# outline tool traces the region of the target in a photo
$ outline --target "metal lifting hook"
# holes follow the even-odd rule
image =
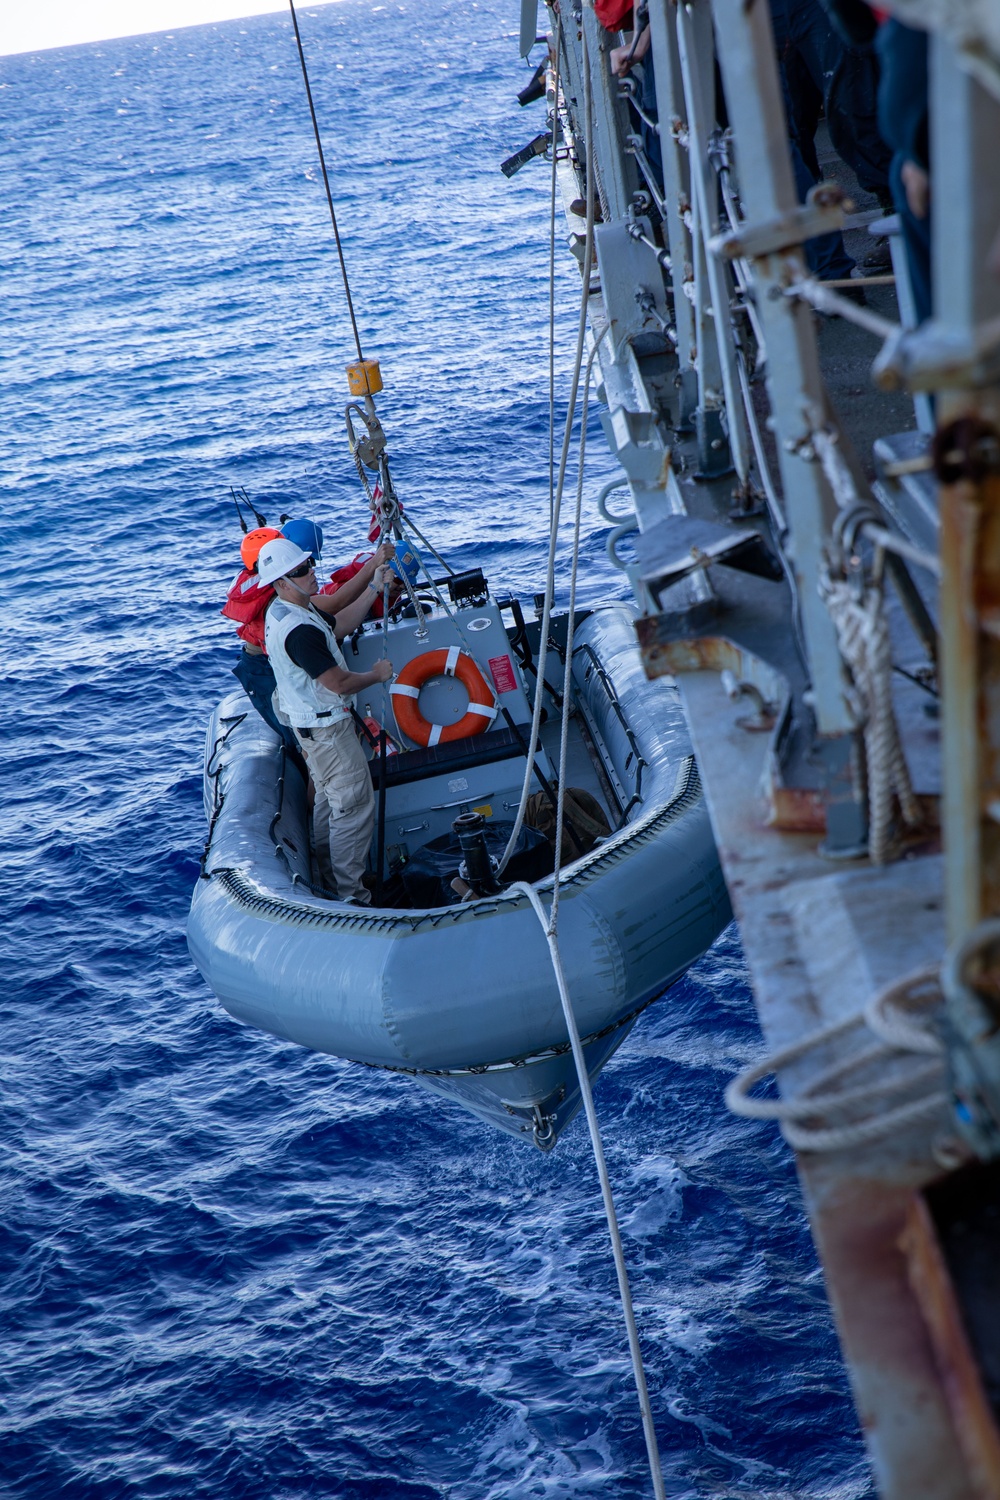
[[[348,402],[345,408],[345,417],[351,454],[373,472],[379,472],[381,459],[387,446],[385,434],[370,397],[366,397],[366,409],[362,408],[357,401]],[[365,432],[360,438],[357,434],[351,414],[355,412],[364,424]]]
[[[386,438],[370,394],[365,394],[363,407],[355,400],[345,405],[345,418],[350,448],[379,529],[379,544],[391,538],[398,540],[403,536],[400,520],[401,508],[391,478],[386,450]],[[410,578],[402,571],[400,576],[417,621],[416,637],[423,639],[428,635],[422,608]],[[365,467],[378,475],[378,484],[373,492],[364,473]],[[356,414],[364,426],[364,433],[359,437],[352,417]],[[377,374],[377,361],[368,361],[366,365],[373,366]],[[387,621],[387,592],[383,601]],[[353,371],[349,367],[349,380]],[[377,386],[381,389],[380,377]]]
[[[873,506],[863,501],[838,513],[833,526],[833,538],[840,555],[840,564],[844,574],[852,583],[857,597],[861,598],[867,585],[881,589],[885,558],[884,548],[875,542],[874,555],[870,567],[865,566],[860,550],[861,538],[865,527],[881,522],[881,518]]]

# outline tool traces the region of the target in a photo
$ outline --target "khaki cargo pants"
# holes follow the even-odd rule
[[[314,837],[321,874],[331,879],[340,900],[369,905],[372,898],[362,882],[375,822],[376,804],[367,761],[362,750],[351,718],[344,718],[331,725],[295,731],[315,787],[313,819]],[[323,855],[329,850],[329,868]]]

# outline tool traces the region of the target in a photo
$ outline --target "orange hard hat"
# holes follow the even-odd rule
[[[262,547],[269,541],[279,537],[282,533],[274,527],[262,526],[247,532],[242,541],[240,550],[243,563],[247,570],[252,571],[256,568],[258,557]]]

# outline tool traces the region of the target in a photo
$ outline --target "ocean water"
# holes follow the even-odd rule
[[[6,1497],[336,1497],[479,1500],[649,1494],[642,1437],[587,1131],[578,1119],[549,1158],[489,1130],[404,1080],[350,1067],[242,1028],[224,1014],[188,960],[182,930],[203,836],[199,763],[208,709],[232,684],[233,636],[218,614],[240,539],[228,487],[245,485],[263,511],[315,514],[328,528],[330,559],[363,547],[367,513],[343,441],[344,368],[352,347],[288,18],[273,17],[0,60],[0,208],[4,664],[0,725],[5,758],[0,1117],[0,1496]],[[366,353],[379,354],[388,390],[381,402],[399,489],[415,520],[458,565],[482,564],[495,583],[531,594],[539,585],[547,515],[547,169],[538,161],[507,183],[498,162],[543,127],[540,105],[520,112],[514,0],[425,0],[379,5],[346,1],[301,12]],[[729,1118],[720,1102],[725,1081],[760,1045],[734,929],[639,1024],[596,1087],[671,1496],[858,1500],[872,1490],[790,1157],[773,1127]],[[584,541],[586,599],[622,594],[592,497],[611,469],[592,413]],[[558,260],[559,409],[575,331],[576,270]]]

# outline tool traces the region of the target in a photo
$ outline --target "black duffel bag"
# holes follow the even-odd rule
[[[402,868],[401,873],[409,907],[433,907],[457,904],[461,898],[451,887],[463,858],[458,836],[452,831],[419,848]],[[504,884],[521,880],[532,883],[552,873],[554,866],[553,851],[546,837],[537,830],[524,825],[502,878]],[[490,856],[498,860],[502,855],[514,826],[512,822],[486,821],[483,830]]]

